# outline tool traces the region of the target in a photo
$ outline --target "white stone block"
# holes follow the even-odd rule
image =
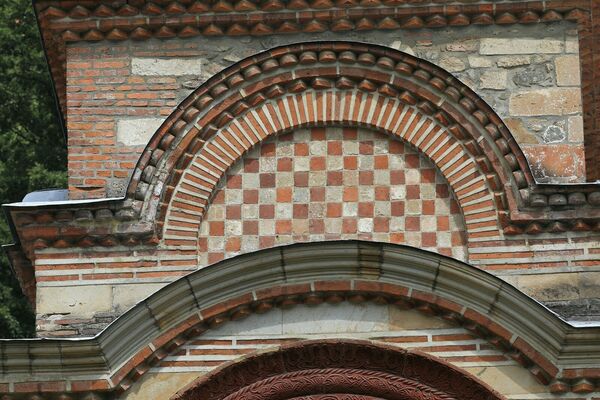
[[[163,119],[159,118],[139,118],[137,119],[122,119],[117,121],[117,141],[124,145],[131,146],[146,145],[150,139],[163,122]]]
[[[283,334],[324,334],[343,333],[348,334],[362,332],[382,331],[387,329],[389,325],[389,320],[388,307],[370,304],[358,305],[354,305],[347,303],[343,303],[336,305],[323,304],[316,307],[299,306],[291,310],[283,312]]]
[[[507,86],[507,70],[486,70],[481,74],[480,81],[480,88],[484,89],[501,90],[505,90]]]
[[[54,287],[38,287],[36,298],[36,312],[38,315],[47,314],[68,314],[73,317],[82,318],[89,318],[99,312],[109,312],[112,308],[112,285],[86,285],[84,286]]]
[[[481,39],[480,54],[489,55],[523,54],[538,54],[542,53],[547,54],[553,54],[562,53],[564,49],[564,41],[548,39],[539,39],[499,38],[486,38]]]
[[[214,330],[210,331],[207,336],[214,338],[233,335],[238,336],[281,334],[282,332],[282,309],[275,309],[263,314],[254,314],[245,319],[238,321],[229,322]]]
[[[158,76],[173,76],[196,75],[200,75],[201,72],[202,58],[171,58],[167,59],[153,58],[132,58],[132,74],[135,75]]]

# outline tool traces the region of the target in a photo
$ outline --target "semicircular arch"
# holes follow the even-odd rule
[[[553,383],[553,390],[565,390],[564,380],[572,380],[575,376],[561,376],[565,357],[561,350],[566,340],[581,341],[579,345],[586,348],[585,357],[600,358],[595,342],[586,342],[586,335],[599,328],[575,328],[511,285],[484,271],[442,255],[405,246],[361,241],[326,241],[282,246],[245,254],[222,261],[181,278],[160,290],[123,315],[97,337],[112,370],[111,381],[125,391],[152,366],[189,341],[207,331],[255,313],[261,314],[276,308],[288,308],[297,304],[315,305],[348,301],[354,304],[370,301],[380,304],[392,304],[405,309],[414,308],[430,316],[436,315],[463,327],[505,351],[544,384]],[[576,379],[589,373],[582,369]]]
[[[128,195],[144,201],[143,212],[147,219],[154,220],[157,212],[162,216],[174,190],[195,155],[227,125],[246,122],[240,115],[253,115],[258,106],[272,112],[273,120],[256,120],[258,132],[268,130],[270,123],[282,125],[288,117],[293,118],[283,104],[283,110],[272,109],[274,104],[281,99],[297,96],[318,98],[332,94],[338,102],[350,92],[350,102],[358,96],[369,98],[377,95],[386,106],[399,103],[416,108],[422,114],[443,125],[448,138],[455,140],[482,172],[487,184],[491,186],[500,209],[507,209],[521,201],[519,191],[534,182],[524,156],[503,122],[484,101],[450,74],[435,65],[398,51],[380,46],[346,42],[314,42],[280,47],[243,60],[212,78],[188,97],[158,130],[140,158],[128,190]],[[326,124],[343,124],[347,116],[334,104],[328,108],[305,107],[304,112],[306,118],[295,122],[301,126],[314,126]],[[352,115],[358,124],[364,124],[365,117],[372,116],[373,108],[365,116],[359,114],[364,107],[354,107],[357,115]],[[230,144],[244,146],[245,139],[238,135]],[[227,153],[219,150],[218,155],[227,159]],[[378,124],[385,125],[388,120],[377,120]],[[295,126],[294,121],[289,121],[289,128]],[[374,105],[384,106],[376,101]]]

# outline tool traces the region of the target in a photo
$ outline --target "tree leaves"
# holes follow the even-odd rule
[[[0,97],[0,204],[20,201],[28,192],[47,188],[66,187],[66,148],[60,127],[50,79],[33,10],[29,0],[1,0],[0,5]],[[7,258],[3,253],[0,257],[0,337],[14,338],[34,335],[35,319],[11,272]],[[0,244],[13,242],[5,220],[0,218]]]

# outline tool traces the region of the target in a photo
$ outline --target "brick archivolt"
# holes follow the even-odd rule
[[[377,46],[342,42],[324,42],[281,47],[244,60],[215,76],[186,99],[158,131],[142,155],[127,194],[142,202],[143,219],[163,221],[175,190],[180,192],[181,178],[185,172],[187,180],[195,171],[203,182],[196,184],[199,204],[205,204],[215,182],[246,150],[270,135],[290,131],[297,127],[337,125],[366,126],[410,142],[436,163],[458,193],[467,181],[459,179],[469,169],[473,183],[485,186],[489,199],[498,213],[499,225],[508,233],[562,232],[569,229],[586,230],[597,228],[599,193],[580,193],[566,192],[560,188],[538,188],[521,151],[504,124],[485,102],[452,76],[434,65],[394,50]]]
[[[147,218],[154,218],[154,210],[159,209],[158,221],[163,220],[167,206],[174,199],[184,199],[182,187],[196,177],[194,202],[205,206],[216,181],[249,148],[271,135],[289,131],[297,127],[337,125],[370,127],[411,143],[433,160],[459,195],[463,208],[472,205],[474,188],[479,202],[500,211],[503,225],[507,225],[507,210],[526,199],[532,179],[523,155],[500,119],[483,101],[449,74],[434,66],[402,53],[378,47],[346,43],[318,43],[279,48],[244,61],[212,79],[188,98],[174,115],[159,130],[142,156],[129,191],[137,199],[145,201],[143,212]],[[174,167],[174,173],[169,176],[164,171]]]
[[[303,126],[315,125],[313,121],[321,119],[323,125],[340,124],[355,126],[364,126],[384,132],[390,136],[410,143],[431,159],[455,193],[459,205],[463,211],[468,234],[472,238],[480,237],[497,238],[501,229],[496,211],[498,207],[496,195],[490,188],[485,175],[466,147],[451,134],[445,126],[416,107],[374,92],[366,93],[356,90],[342,91],[333,89],[321,91],[308,91],[283,97],[262,104],[224,126],[206,142],[184,171],[173,194],[164,225],[181,236],[174,235],[171,239],[187,240],[189,230],[197,230],[219,182],[229,168],[251,148],[271,136]],[[183,224],[187,227],[186,231],[174,230]]]

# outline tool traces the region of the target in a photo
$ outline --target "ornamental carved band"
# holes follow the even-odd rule
[[[236,399],[253,400],[317,399],[324,400],[358,399],[367,400],[375,399],[404,400],[470,400],[486,400],[501,399],[501,396],[474,378],[467,375],[456,368],[422,353],[362,341],[346,340],[325,340],[321,341],[306,341],[282,347],[274,351],[250,356],[239,362],[229,363],[202,377],[174,396],[171,400],[232,400]]]

